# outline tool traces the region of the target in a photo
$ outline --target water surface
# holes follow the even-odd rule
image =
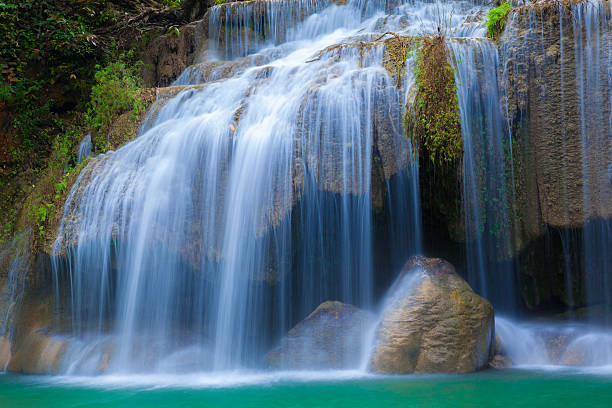
[[[0,376],[0,404],[1,408],[27,407],[195,407],[448,407],[612,407],[612,373],[606,370],[583,372],[548,369],[511,369],[502,371],[486,371],[470,375],[421,375],[390,377],[363,376],[355,372],[320,374],[296,373],[211,376],[203,375],[176,376],[78,377],[52,377]]]

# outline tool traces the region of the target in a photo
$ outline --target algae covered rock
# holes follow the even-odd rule
[[[414,256],[405,264],[400,276],[392,288],[375,334],[375,341],[369,364],[370,371],[381,373],[460,373],[473,372],[486,366],[494,352],[494,311],[490,303],[472,291],[467,282],[457,275],[453,266],[442,259]]]
[[[323,303],[301,322],[291,329],[281,341],[280,345],[265,356],[266,363],[270,368],[301,369],[357,368],[360,364],[365,336],[369,327],[374,321],[372,315],[354,306],[335,301],[328,301]]]

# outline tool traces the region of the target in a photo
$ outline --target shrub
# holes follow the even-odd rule
[[[499,6],[490,10],[488,14],[487,29],[487,33],[490,38],[494,38],[499,35],[502,31],[504,27],[506,18],[508,14],[512,7],[511,3],[505,2]]]
[[[107,133],[114,119],[119,115],[125,112],[131,111],[137,116],[143,108],[142,102],[138,95],[141,83],[137,73],[138,67],[130,67],[120,59],[104,67],[96,66],[95,79],[96,83],[92,89],[90,103],[85,117],[86,125],[94,131],[93,142],[97,149],[105,152],[108,148],[108,140]]]
[[[180,6],[182,2],[182,0],[161,0],[160,3],[165,6],[167,7],[176,8]]]

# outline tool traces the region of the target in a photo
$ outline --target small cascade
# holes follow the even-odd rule
[[[612,365],[612,333],[595,326],[585,324],[569,322],[519,322],[497,316],[496,321],[496,334],[500,342],[503,353],[517,366],[577,366],[581,367],[608,366]]]
[[[612,183],[609,177],[609,169],[612,164],[612,128],[610,124],[612,89],[612,79],[610,72],[612,57],[612,20],[609,10],[605,10],[605,3],[587,4],[588,5],[572,7],[576,78],[578,90],[582,154],[583,192],[583,211],[586,222],[583,230],[584,266],[584,279],[586,283],[586,297],[589,304],[604,304],[607,316],[604,323],[612,325],[612,257]],[[606,121],[608,125],[607,133],[605,128]]]
[[[77,160],[77,164],[79,164],[85,160],[87,158],[92,155],[92,149],[93,147],[91,138],[91,134],[87,134],[80,143],[79,146],[79,150]]]
[[[512,142],[503,113],[502,101],[498,75],[500,64],[498,50],[492,42],[480,40],[450,41],[449,46],[453,58],[464,148],[462,175],[462,196],[466,243],[467,270],[468,280],[475,289],[494,304],[497,309],[511,312],[515,305],[514,292],[514,267],[511,258],[513,248],[512,235],[513,167]]]
[[[14,333],[14,325],[16,312],[24,292],[26,275],[30,267],[30,240],[27,233],[22,233],[17,235],[7,246],[0,251],[0,353],[4,342],[9,345],[12,340]],[[4,366],[0,366],[0,372],[5,372],[10,359],[6,359]]]
[[[266,45],[273,45],[282,43],[291,38],[291,30],[303,20],[330,5],[331,1],[327,0],[270,0],[264,1],[230,2],[212,8],[209,14],[209,36],[211,40],[209,55],[225,60],[246,56],[255,52]]]

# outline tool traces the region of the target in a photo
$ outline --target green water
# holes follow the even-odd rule
[[[248,385],[225,387],[191,388],[186,385],[161,386],[152,384],[126,387],[119,381],[105,385],[97,384],[97,380],[85,380],[78,382],[61,382],[52,377],[0,376],[0,408],[25,407],[214,407],[501,407],[612,407],[612,374],[600,375],[539,371],[507,370],[500,372],[490,371],[469,375],[386,377],[336,380],[288,381],[279,380]]]

